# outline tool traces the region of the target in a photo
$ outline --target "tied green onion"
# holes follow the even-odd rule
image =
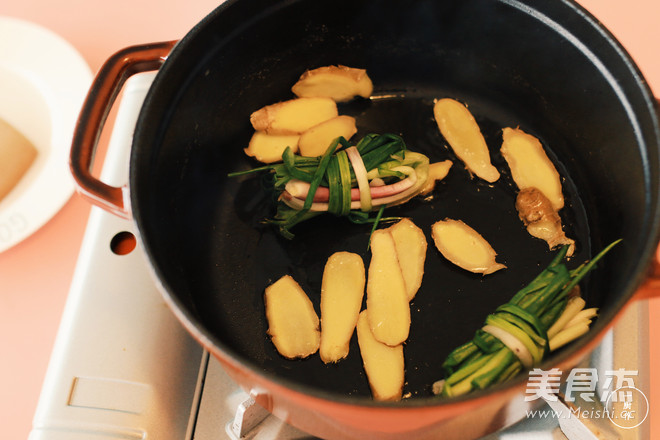
[[[383,210],[387,207],[405,202],[420,192],[428,177],[428,158],[422,154],[409,152],[402,138],[393,134],[369,134],[361,139],[354,147],[343,137],[336,138],[321,157],[304,157],[296,154],[288,147],[282,154],[282,162],[244,171],[230,173],[229,178],[259,172],[269,172],[268,184],[274,192],[277,200],[277,211],[273,218],[266,220],[278,227],[280,234],[287,238],[294,238],[290,229],[297,224],[325,212],[348,219],[355,223],[378,223],[392,218],[383,216]],[[384,186],[378,189],[378,197],[372,197],[370,181],[376,179]],[[353,166],[357,160],[363,165],[357,176]],[[346,150],[353,149],[350,158]]]
[[[515,376],[524,368],[530,368],[539,364],[548,353],[574,340],[587,332],[592,318],[596,317],[597,309],[584,309],[585,301],[571,293],[578,284],[620,240],[617,240],[606,247],[591,260],[572,270],[568,269],[564,263],[568,246],[563,247],[548,266],[531,282],[516,293],[508,303],[502,305],[486,318],[484,327],[476,331],[473,339],[453,350],[441,365],[446,377],[434,384],[433,391],[446,397],[457,396],[481,389],[496,383],[501,383]]]
[[[297,223],[306,218],[308,212],[312,206],[314,194],[326,172],[335,151],[341,139],[336,139],[328,148],[324,154],[320,159],[319,164],[313,175],[310,184],[310,190],[306,198],[302,209],[292,215],[289,219],[290,222]],[[291,235],[287,230],[283,232],[284,236]]]

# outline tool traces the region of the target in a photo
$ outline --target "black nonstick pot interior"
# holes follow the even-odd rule
[[[252,133],[248,115],[262,106],[293,97],[289,89],[306,69],[333,64],[365,68],[375,84],[374,98],[340,105],[340,113],[356,116],[359,131],[354,140],[368,133],[401,134],[411,150],[427,154],[432,161],[451,159],[455,162],[447,178],[437,186],[430,200],[417,199],[387,212],[390,216],[408,216],[426,232],[429,244],[423,284],[412,304],[412,328],[405,348],[407,392],[414,397],[430,396],[430,384],[441,377],[440,364],[451,349],[470,339],[487,315],[540,272],[553,256],[544,242],[527,235],[514,207],[516,189],[499,151],[502,127],[517,126],[540,138],[563,177],[566,206],[561,213],[567,234],[578,241],[573,264],[581,263],[616,238],[624,240],[585,282],[583,292],[589,305],[602,308],[591,335],[603,328],[634,293],[658,240],[658,123],[650,93],[639,73],[620,46],[580,7],[569,1],[496,0],[408,1],[319,0],[276,2],[258,1],[228,1],[207,17],[179,43],[156,77],[140,116],[132,150],[130,181],[133,213],[145,250],[166,291],[189,322],[225,353],[251,369],[288,384],[333,396],[370,396],[355,337],[348,358],[335,365],[324,365],[317,356],[293,362],[278,355],[266,334],[263,289],[284,274],[292,275],[303,287],[319,311],[321,275],[327,257],[339,250],[361,253],[367,266],[369,229],[332,216],[321,216],[294,228],[295,238],[287,241],[262,220],[274,215],[272,200],[257,176],[227,178],[227,173],[259,165],[243,153]],[[447,147],[432,117],[433,99],[451,97],[467,103],[481,127],[502,178],[492,186],[472,177]],[[446,217],[461,219],[483,234],[509,268],[487,276],[474,275],[452,266],[435,250],[430,235],[430,224]],[[553,357],[568,355],[588,338]]]

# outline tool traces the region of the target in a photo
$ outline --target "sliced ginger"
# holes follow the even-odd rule
[[[402,343],[407,339],[409,332],[411,317],[407,290],[396,252],[395,242],[389,231],[383,229],[374,231],[371,238],[371,248],[372,256],[368,271],[367,290],[367,306],[369,321],[372,333],[377,340],[387,345],[394,346]]]
[[[447,141],[458,158],[462,160],[470,172],[490,183],[497,181],[501,175],[491,163],[489,151],[487,145],[478,125],[473,116],[466,106],[456,100],[445,98],[436,101],[434,108],[434,115],[438,126],[441,133]]]
[[[266,315],[269,327],[267,332],[271,337],[273,343],[280,354],[287,358],[303,358],[313,354],[318,350],[320,342],[319,319],[309,298],[299,284],[290,275],[286,275],[266,288],[264,297],[266,308]]]
[[[312,127],[324,121],[338,116],[338,112],[336,104],[332,99],[320,97],[318,98],[297,98],[265,106],[251,114],[250,119],[253,128],[257,131],[261,131],[271,134],[300,134]]]
[[[321,325],[320,356],[324,363],[336,362],[346,357],[349,351],[349,343],[356,326],[362,303],[365,285],[365,268],[361,257],[355,253],[345,252],[336,252],[329,257],[325,266],[322,280],[321,297]]]
[[[426,183],[418,195],[426,195],[430,193],[434,189],[437,182],[442,180],[446,177],[448,173],[453,164],[452,160],[444,160],[446,161],[430,163],[428,169],[428,177]]]
[[[278,135],[268,134],[264,132],[258,131],[253,134],[247,148],[243,150],[248,156],[253,157],[257,160],[263,163],[274,163],[282,160],[282,154],[287,147],[290,147],[294,153],[298,151],[298,145],[299,135]]]
[[[357,132],[355,117],[340,115],[322,122],[310,128],[301,134],[298,142],[298,146],[301,156],[314,157],[323,155],[333,140],[340,136],[348,140]]]
[[[560,176],[553,164],[546,154],[540,141],[535,137],[519,129],[505,128],[503,132],[503,140],[501,151],[511,170],[513,179],[520,190],[516,200],[516,208],[522,221],[531,235],[546,241],[551,250],[560,245],[569,245],[568,256],[573,255],[575,242],[567,237],[563,231],[560,217],[558,211],[564,207],[564,200]]]
[[[550,201],[555,211],[559,211],[564,205],[561,182],[559,174],[545,152],[539,140],[535,137],[526,133],[519,129],[509,128],[504,128],[501,152],[510,167],[513,179],[520,190],[532,187],[541,191]]]
[[[358,342],[363,363],[374,399],[381,401],[397,401],[401,399],[405,373],[403,345],[390,346],[379,342],[372,333],[369,322],[367,309],[360,313],[357,325]]]
[[[294,85],[291,90],[296,96],[303,97],[327,97],[332,99],[337,102],[343,102],[348,101],[357,96],[367,98],[371,96],[373,89],[373,85],[371,80],[364,69],[351,68],[346,66],[339,65],[337,66],[326,66],[311,70],[306,71]]]
[[[404,218],[389,228],[388,229],[394,240],[398,260],[404,280],[409,302],[413,299],[421,285],[424,272],[424,266],[426,257],[427,245],[426,238],[423,231],[418,227],[408,218]]]
[[[574,240],[568,238],[562,228],[561,220],[559,215],[545,195],[540,190],[530,187],[520,191],[516,199],[516,208],[522,221],[531,235],[546,241],[550,249],[554,248],[561,245],[570,245],[566,256],[571,256],[574,251],[575,244]]]
[[[436,246],[443,256],[453,263],[462,268],[471,272],[484,274],[489,274],[507,267],[502,264],[495,261],[496,253],[488,242],[475,230],[460,220],[445,219],[437,222],[432,225],[432,236]]]

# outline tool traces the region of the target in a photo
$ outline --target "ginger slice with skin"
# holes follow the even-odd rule
[[[298,148],[301,156],[311,157],[315,157],[323,155],[330,145],[336,138],[342,136],[348,141],[357,131],[355,118],[345,115],[341,115],[322,122],[310,128],[301,134],[298,143]]]
[[[410,309],[406,287],[397,256],[395,242],[389,231],[382,229],[374,231],[371,238],[371,249],[372,255],[368,270],[367,289],[367,297],[366,301],[370,326],[372,333],[377,340],[391,346],[395,346],[405,341],[408,337],[411,320]]]
[[[285,275],[265,289],[264,297],[266,308],[266,315],[269,326],[267,332],[271,337],[273,343],[280,354],[289,359],[304,358],[313,354],[318,350],[320,342],[319,320],[312,303],[300,285],[290,275]]]
[[[474,273],[489,274],[507,267],[503,264],[496,262],[495,258],[497,254],[486,240],[475,230],[460,220],[446,219],[432,224],[432,236],[436,246],[443,256],[456,265],[464,269]]]
[[[394,240],[397,256],[406,287],[409,302],[413,299],[421,285],[423,278],[427,247],[427,242],[423,231],[408,218],[404,218],[390,227],[388,229]]]
[[[520,191],[517,196],[515,205],[521,219],[526,227],[528,232],[533,236],[545,240],[548,244],[549,248],[553,249],[561,245],[569,245],[567,256],[573,255],[575,245],[575,241],[567,237],[562,228],[562,224],[559,214],[553,207],[551,201],[537,188],[529,187]]]
[[[336,66],[326,66],[306,71],[292,87],[292,91],[296,96],[303,97],[327,97],[339,102],[345,102],[350,100],[357,96],[365,98],[369,98],[373,91],[373,85],[371,80],[364,69],[353,68],[341,65]]]
[[[337,104],[332,99],[319,97],[320,98],[297,98],[265,106],[251,114],[250,119],[251,124],[256,131],[261,131],[271,134],[283,134],[287,135],[296,134],[301,134],[310,128],[318,124],[334,117],[338,116]]]
[[[497,181],[501,175],[491,163],[489,151],[485,140],[475,119],[466,106],[456,100],[445,98],[436,101],[434,105],[434,116],[440,131],[458,158],[462,160],[470,172],[490,183]]]
[[[452,160],[445,160],[445,161],[430,163],[428,169],[428,176],[427,180],[419,194],[420,195],[426,195],[430,193],[435,187],[437,182],[443,180],[448,174],[453,164]]]
[[[575,241],[565,236],[558,211],[564,207],[564,200],[560,176],[553,164],[546,154],[540,141],[535,137],[526,133],[519,129],[505,128],[503,132],[503,141],[501,151],[511,170],[513,179],[520,190],[516,200],[516,208],[522,221],[531,235],[546,241],[550,249],[563,245],[569,245],[567,256],[572,256],[575,246]]]
[[[254,133],[247,147],[243,150],[248,156],[253,157],[257,160],[263,163],[273,163],[281,161],[284,150],[289,146],[295,154],[298,150],[298,145],[299,135],[274,135],[259,131]]]
[[[333,254],[328,258],[323,272],[321,292],[321,336],[319,354],[324,363],[336,362],[346,357],[349,351],[349,343],[355,328],[361,308],[365,285],[365,269],[362,259],[358,254],[341,251]]]
[[[564,201],[559,173],[545,152],[541,143],[537,138],[521,130],[507,127],[503,129],[503,140],[501,152],[511,171],[513,179],[520,190],[532,187],[536,188],[544,194],[551,203],[554,210],[559,211],[564,205]]]
[[[363,364],[372,393],[374,399],[380,401],[397,401],[401,399],[405,376],[405,368],[403,350],[403,345],[389,346],[378,341],[372,334],[368,317],[368,309],[360,313],[357,325],[357,337]]]

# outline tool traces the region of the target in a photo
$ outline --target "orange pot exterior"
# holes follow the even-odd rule
[[[660,297],[660,245],[656,250],[655,258],[653,261],[649,270],[649,276],[636,293],[634,297],[635,300],[643,300],[658,297]]]
[[[453,403],[422,406],[363,404],[349,404],[308,395],[269,381],[242,366],[227,360],[225,355],[213,350],[212,355],[219,359],[225,370],[242,388],[251,392],[256,401],[280,419],[306,432],[322,438],[347,440],[352,439],[398,439],[403,438],[426,439],[475,439],[501,428],[505,420],[511,420],[510,401],[516,397],[522,398],[523,387],[512,388],[495,394]]]

